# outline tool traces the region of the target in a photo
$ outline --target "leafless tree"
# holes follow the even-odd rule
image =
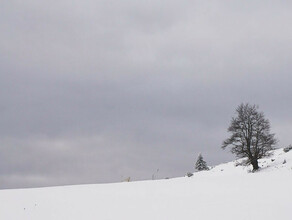
[[[224,149],[231,144],[231,152],[239,158],[247,157],[248,163],[253,165],[253,170],[259,169],[258,160],[259,159],[269,155],[269,151],[275,149],[276,142],[278,141],[274,138],[275,134],[270,133],[270,124],[268,119],[265,119],[264,113],[258,111],[258,107],[256,105],[252,105],[248,104],[241,104],[237,107],[236,112],[237,116],[232,118],[231,123],[227,131],[231,133],[231,136],[223,142],[222,147]]]

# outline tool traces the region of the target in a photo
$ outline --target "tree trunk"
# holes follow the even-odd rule
[[[253,167],[253,171],[255,171],[259,169],[258,162],[258,160],[257,159],[253,159],[252,158],[251,163]]]

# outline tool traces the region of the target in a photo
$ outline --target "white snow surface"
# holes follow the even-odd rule
[[[170,179],[104,184],[65,186],[40,188],[22,189],[0,190],[0,220],[100,220],[186,220],[203,219],[212,220],[216,219],[233,220],[267,220],[271,219],[292,220],[292,150],[285,154],[282,149],[277,149],[271,157],[260,160],[261,171],[250,173],[251,167],[235,166],[238,161],[231,162],[219,165],[210,170],[196,173],[191,177],[183,177]]]

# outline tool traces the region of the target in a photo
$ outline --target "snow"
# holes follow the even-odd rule
[[[119,219],[136,220],[161,220],[210,219],[239,220],[260,219],[267,220],[272,219],[291,220],[292,216],[291,204],[292,200],[292,150],[284,154],[283,149],[277,149],[272,157],[260,160],[261,171],[250,173],[251,167],[235,166],[238,161],[231,162],[219,165],[208,171],[197,172],[191,177],[184,177],[171,179],[107,184],[68,186],[26,189],[0,190],[0,219],[7,220],[89,220],[115,220]]]

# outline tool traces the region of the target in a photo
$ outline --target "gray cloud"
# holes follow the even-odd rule
[[[292,48],[291,3],[287,1],[266,1],[264,5],[260,2],[211,1],[141,1],[61,1],[48,3],[32,1],[3,1],[0,11],[0,161],[0,187],[5,188],[119,181],[128,175],[135,179],[149,179],[159,167],[159,177],[180,176],[192,170],[198,153],[202,152],[209,164],[215,164],[229,160],[234,157],[220,149],[221,142],[227,136],[226,129],[237,105],[242,102],[257,103],[271,121],[273,131],[277,133],[281,146],[290,144],[291,122],[291,55]]]

